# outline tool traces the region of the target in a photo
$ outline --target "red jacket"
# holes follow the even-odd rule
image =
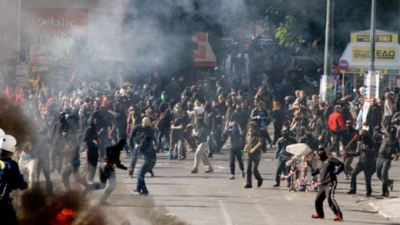
[[[332,131],[339,131],[345,129],[346,127],[342,114],[338,112],[334,112],[329,116],[328,121],[328,128]]]

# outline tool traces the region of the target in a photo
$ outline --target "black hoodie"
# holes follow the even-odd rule
[[[128,170],[126,169],[128,168],[121,164],[120,157],[120,153],[124,146],[125,146],[126,142],[124,139],[120,139],[117,143],[106,148],[106,162],[108,165],[112,165],[115,164],[117,168],[124,170]]]
[[[64,113],[61,113],[59,116],[58,120],[55,124],[53,128],[52,138],[52,142],[59,142],[61,139],[62,141],[62,135],[63,131],[67,131],[68,133],[69,128],[69,124],[67,121]],[[53,143],[56,145],[58,145],[58,143]]]
[[[82,139],[85,144],[85,148],[97,148],[97,147],[93,142],[93,140],[98,140],[98,137],[96,125],[93,120],[94,120],[93,118],[88,121],[89,122],[89,126],[84,131]]]
[[[154,137],[153,133],[151,132],[143,132],[141,135],[141,139],[140,144],[138,148],[139,152],[143,154],[145,160],[156,160],[156,151],[153,143]]]

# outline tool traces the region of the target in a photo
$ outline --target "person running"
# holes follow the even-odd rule
[[[105,191],[99,203],[103,205],[108,205],[110,204],[106,201],[116,187],[117,181],[116,183],[116,178],[115,167],[123,170],[127,170],[128,168],[121,164],[120,157],[120,153],[123,149],[126,143],[126,139],[120,139],[116,144],[106,147],[106,162],[101,165],[99,169],[99,178],[100,182],[96,182],[93,186],[94,190],[105,189],[107,180],[110,182],[109,187]]]

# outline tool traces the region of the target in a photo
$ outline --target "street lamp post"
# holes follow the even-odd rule
[[[334,32],[333,30],[334,20],[333,22],[334,14],[334,0],[327,0],[326,21],[325,45],[324,56],[324,75],[328,75],[328,76],[332,75],[332,67],[333,47],[333,36]]]
[[[375,64],[375,39],[376,21],[376,0],[372,0],[371,7],[371,15],[370,34],[370,63],[369,68],[372,74],[373,72],[374,74],[375,67],[374,62]]]

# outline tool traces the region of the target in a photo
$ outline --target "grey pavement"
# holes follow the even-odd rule
[[[136,178],[126,178],[127,172],[117,169],[118,186],[109,199],[111,206],[100,207],[111,224],[119,224],[123,221],[130,221],[125,224],[210,224],[221,225],[266,224],[270,225],[279,224],[309,224],[332,223],[333,214],[325,201],[324,206],[326,217],[323,221],[311,219],[311,215],[314,211],[314,200],[317,193],[289,192],[282,181],[280,188],[273,188],[276,165],[276,161],[271,159],[275,154],[271,149],[267,154],[263,154],[260,170],[265,181],[262,188],[244,189],[244,179],[240,177],[238,168],[235,180],[229,180],[229,157],[227,149],[220,154],[215,154],[211,161],[216,172],[209,174],[203,173],[204,169],[200,164],[198,175],[190,173],[193,163],[193,154],[189,154],[185,161],[168,160],[166,156],[160,154],[154,171],[155,177],[146,177],[146,181],[150,194],[149,196],[133,196],[130,191],[135,188]],[[343,224],[400,224],[396,217],[399,208],[400,182],[399,162],[394,162],[390,171],[390,176],[396,182],[390,198],[385,199],[380,196],[381,183],[374,174],[373,181],[373,193],[371,198],[364,198],[365,190],[362,173],[358,178],[358,194],[349,196],[345,192],[349,190],[349,181],[340,176],[339,183],[336,193],[336,198],[343,212],[344,218]],[[95,191],[89,198],[89,206],[95,206],[102,195],[102,191]],[[124,164],[128,165],[129,160],[124,160]],[[391,214],[385,210],[391,209]]]

